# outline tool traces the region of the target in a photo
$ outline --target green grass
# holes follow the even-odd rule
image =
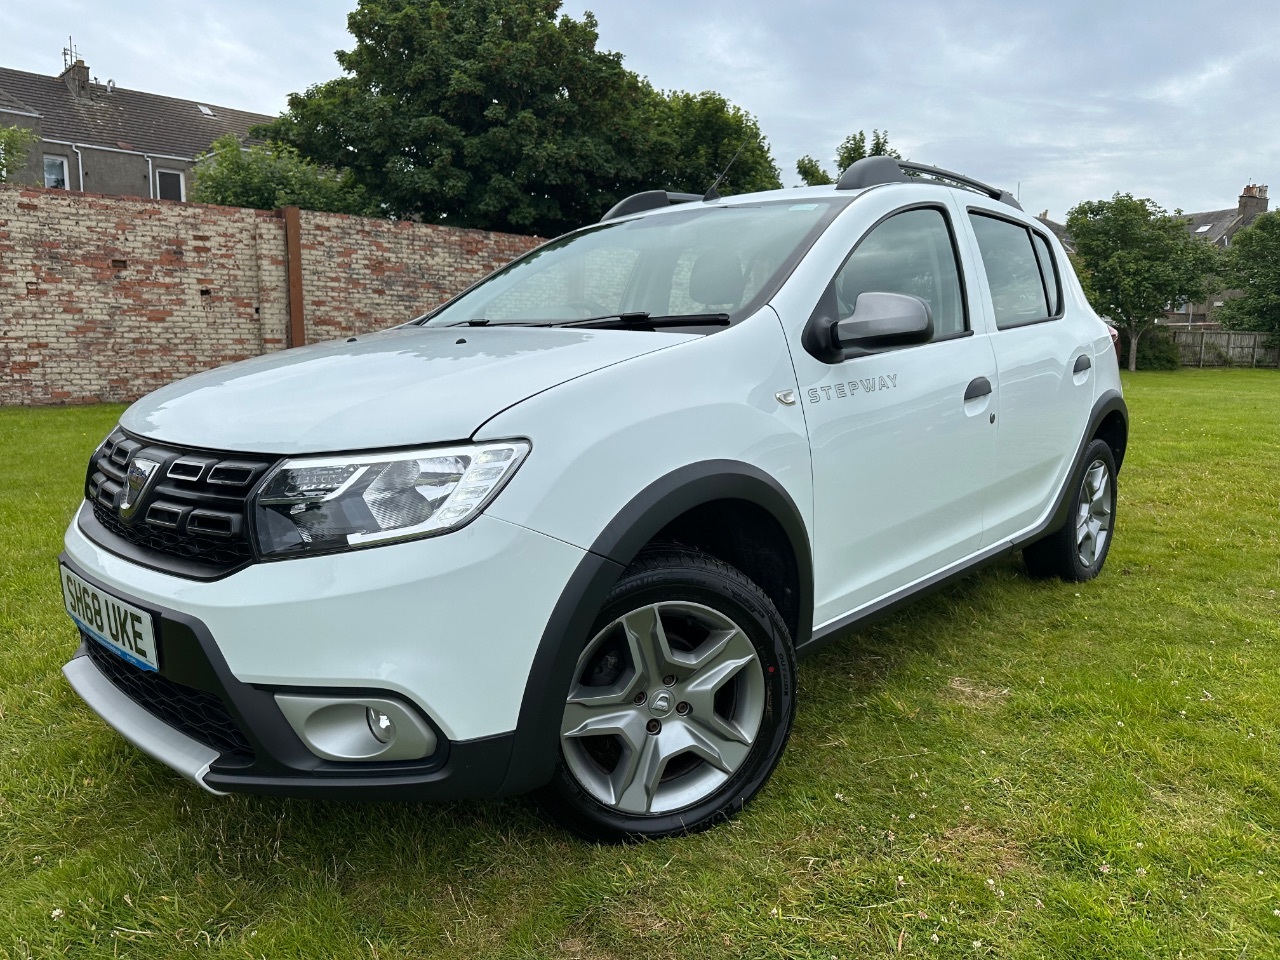
[[[70,691],[58,671],[77,643],[61,606],[54,561],[78,498],[87,454],[115,422],[119,407],[0,411],[0,956],[168,956],[188,950],[212,957],[805,957],[1260,957],[1280,953],[1280,532],[1280,377],[1269,371],[1185,371],[1128,378],[1132,436],[1121,484],[1119,529],[1105,574],[1089,585],[1031,582],[1012,558],[829,648],[800,669],[800,712],[790,748],[771,784],[738,820],[702,836],[619,849],[585,846],[547,825],[525,800],[439,805],[364,805],[208,796],[151,761],[106,728]]]

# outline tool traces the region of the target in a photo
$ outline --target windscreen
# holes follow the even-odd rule
[[[847,201],[843,198],[824,198],[806,202],[773,201],[750,205],[692,206],[657,215],[605,224],[550,242],[499,272],[424,320],[432,326],[484,321],[493,324],[547,324],[634,313],[658,317],[723,314],[733,319],[767,299]]]

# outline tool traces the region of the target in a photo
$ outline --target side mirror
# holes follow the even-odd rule
[[[920,298],[903,294],[883,292],[864,292],[858,295],[853,315],[832,325],[832,340],[836,346],[843,349],[854,348],[870,349],[924,343],[931,339],[933,334],[933,321],[929,305]]]

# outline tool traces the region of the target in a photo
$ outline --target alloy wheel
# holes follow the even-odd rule
[[[567,766],[580,785],[598,802],[630,815],[655,815],[681,809],[709,797],[744,765],[760,728],[766,705],[766,685],[759,654],[744,630],[725,614],[703,605],[682,600],[645,605],[622,615],[596,634],[580,656],[562,720],[561,744]]]
[[[1086,567],[1092,567],[1102,555],[1111,530],[1112,514],[1111,479],[1109,469],[1102,460],[1095,460],[1086,472],[1083,481],[1077,510],[1076,537],[1079,560]]]

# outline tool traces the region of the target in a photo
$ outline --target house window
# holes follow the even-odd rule
[[[185,188],[184,175],[181,171],[159,170],[157,174],[157,194],[160,199],[179,201],[185,200]]]
[[[1212,227],[1211,223],[1210,225],[1203,225],[1198,227],[1195,232],[1198,234],[1207,233]]]
[[[44,155],[43,160],[44,184],[46,188],[57,189],[68,189],[68,163],[65,157]]]

